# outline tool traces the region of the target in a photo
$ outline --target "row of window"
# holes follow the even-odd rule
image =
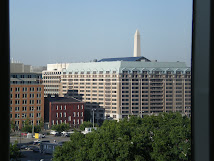
[[[56,106],[56,110],[64,110],[62,109],[66,110],[67,109],[67,105],[59,105],[61,106],[57,105]],[[81,109],[79,108],[83,109],[84,107],[84,105],[79,106],[81,105],[77,105],[77,109]],[[75,109],[75,106],[73,106],[73,109]]]
[[[27,94],[25,93],[21,95],[22,94],[16,93],[18,94],[10,94],[10,98],[14,98],[12,97],[16,98],[20,98],[20,97],[23,98],[41,98],[41,93],[33,94],[35,93],[30,94]],[[23,97],[21,97],[21,96],[22,96]]]
[[[83,119],[75,119],[77,120],[74,119],[72,123],[74,124],[72,125],[78,124],[82,124],[83,123]],[[55,125],[62,124],[63,123],[63,120],[52,120],[52,125],[57,124]],[[65,120],[64,121],[64,123],[68,123],[67,122],[67,120]],[[72,121],[70,120],[68,120],[68,121]]]
[[[28,91],[32,92],[37,91],[37,92],[41,92],[42,88],[40,87],[35,88],[37,87],[16,87],[14,88],[10,88],[11,93],[12,91],[19,92],[21,91],[21,88],[23,92],[28,92]]]
[[[25,105],[29,103],[30,105],[37,104],[41,104],[41,100],[35,100],[37,101],[31,100],[21,100],[23,101],[19,100],[14,100],[16,101],[10,100],[10,102],[11,106],[13,104],[18,105],[22,102],[23,105]]]
[[[17,119],[14,123],[16,123],[14,124],[18,126],[20,123],[19,119],[18,121]],[[36,125],[39,125],[40,124],[40,120],[36,120]],[[33,120],[29,120],[29,124],[32,125],[33,125]],[[22,127],[24,127],[25,120],[23,120],[22,123]]]
[[[26,117],[33,118],[34,117],[34,113],[29,113],[27,117],[27,113],[22,113],[21,115],[18,113],[12,114],[11,112],[10,117],[11,118],[13,118],[13,114],[15,119],[22,118],[20,117],[24,118],[28,118]],[[36,117],[35,115],[36,118],[41,118],[41,113],[36,113]]]
[[[67,113],[65,112],[59,112],[61,113],[56,113],[56,118],[60,117],[60,118],[64,117],[65,119],[67,117]],[[73,112],[73,117],[83,117],[83,112]]]
[[[27,107],[25,106],[21,107],[17,106],[18,107],[10,107],[10,111],[11,113],[14,109],[16,113],[17,112],[22,111],[28,111],[26,110],[30,111],[37,110],[37,111],[41,111],[41,106],[34,107],[34,106]],[[28,109],[27,110],[27,108],[28,108]]]

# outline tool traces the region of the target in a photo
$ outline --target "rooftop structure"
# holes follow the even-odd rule
[[[141,73],[144,71],[148,71],[149,75],[157,71],[162,72],[160,73],[164,74],[168,71],[170,71],[174,73],[176,73],[176,71],[180,71],[185,74],[185,71],[190,71],[190,68],[186,66],[187,65],[183,62],[142,62],[136,61],[132,62],[126,61],[113,61],[111,62],[98,62],[78,63],[71,63],[67,68],[67,69],[62,70],[64,75],[65,74],[94,74],[92,73],[100,74],[100,72],[105,73],[107,72],[112,74],[113,73],[123,73],[123,71],[128,71],[126,72],[131,73],[134,71],[138,71],[136,72]]]
[[[98,61],[99,62],[114,61],[141,61],[150,62],[150,60],[142,56],[140,57],[127,57],[113,58],[104,58]]]
[[[22,63],[10,63],[10,73],[30,73],[32,70],[32,66],[30,65],[25,65]]]

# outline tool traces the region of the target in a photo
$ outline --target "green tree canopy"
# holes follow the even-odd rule
[[[134,160],[138,161],[161,160],[168,161],[175,160],[191,160],[191,145],[190,147],[191,140],[191,136],[190,119],[186,117],[182,117],[180,113],[163,113],[156,116],[145,116],[144,118],[136,117],[124,118],[118,122],[113,120],[105,120],[102,126],[95,131],[85,135],[81,133],[76,133],[70,136],[70,141],[65,143],[62,147],[57,147],[54,153],[54,161],[62,160],[67,161],[67,160],[98,161],[102,160],[105,161],[113,161],[115,160],[120,161],[124,160],[130,161]]]
[[[24,127],[22,127],[21,131],[26,132],[32,133],[32,129],[33,127],[31,124],[30,126],[30,121],[28,117],[24,122]],[[43,127],[44,127],[44,123],[42,119],[40,120],[40,124],[35,126],[34,127],[34,132],[38,132],[36,133],[40,132]]]
[[[81,131],[85,130],[86,127],[93,127],[93,123],[92,123],[89,121],[84,121],[83,124],[80,125],[80,130],[83,130]],[[95,123],[94,126],[97,127],[99,126]]]
[[[56,130],[57,132],[68,131],[70,127],[69,128],[69,124],[65,123],[63,123],[56,125],[56,124],[52,126],[51,130],[52,128],[52,130]]]
[[[21,154],[17,146],[17,140],[14,144],[10,143],[10,159],[16,159],[16,160],[21,157]]]

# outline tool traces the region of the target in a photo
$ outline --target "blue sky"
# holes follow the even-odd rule
[[[141,49],[142,55],[152,60],[165,61],[185,61],[190,67],[191,57],[192,16],[192,0],[110,0],[106,1],[96,0],[22,0],[10,0],[10,47],[11,57],[26,64],[37,65],[45,65],[49,63],[74,62],[86,62],[94,59],[98,59],[109,57],[124,57],[133,56],[134,33],[138,27],[141,35]]]

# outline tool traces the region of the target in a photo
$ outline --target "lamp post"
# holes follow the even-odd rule
[[[96,109],[92,109],[93,113],[93,129],[94,127],[94,111],[96,111]]]
[[[32,133],[32,139],[34,135],[34,106],[33,109],[33,120]]]

